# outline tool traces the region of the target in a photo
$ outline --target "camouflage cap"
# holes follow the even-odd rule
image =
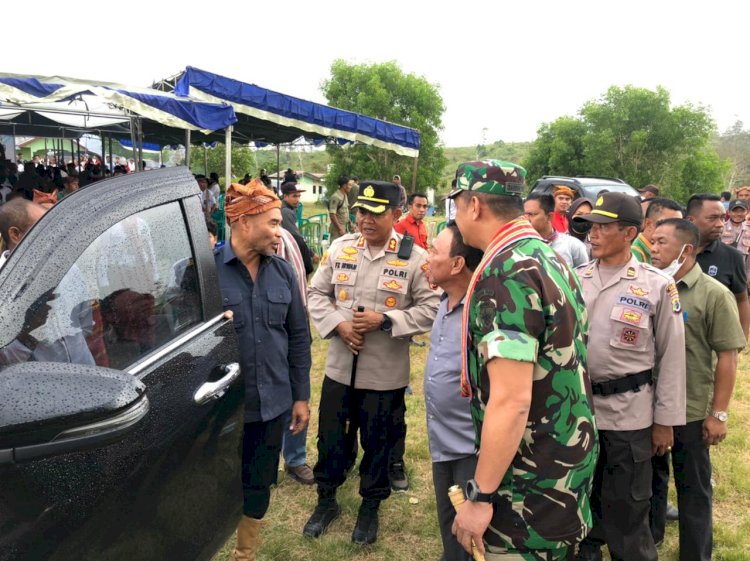
[[[497,195],[522,196],[524,188],[524,179],[527,173],[524,168],[516,164],[499,160],[483,160],[463,163],[459,165],[456,174],[456,187],[449,193],[448,198],[453,198],[465,190]]]

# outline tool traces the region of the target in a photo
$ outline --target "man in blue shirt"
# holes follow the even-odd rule
[[[227,193],[225,210],[231,230],[230,242],[214,252],[224,309],[233,311],[233,324],[239,339],[240,365],[245,376],[246,402],[243,447],[243,516],[238,527],[237,545],[233,559],[237,561],[254,559],[259,543],[260,522],[267,511],[270,499],[270,488],[277,470],[285,422],[285,413],[292,409],[291,431],[296,435],[306,428],[309,419],[310,371],[311,363],[310,336],[306,312],[292,266],[275,254],[280,240],[281,215],[279,199],[257,179],[246,185],[232,184]]]
[[[442,559],[454,561],[471,561],[471,557],[456,539],[451,530],[455,512],[448,495],[449,488],[454,485],[464,488],[468,480],[474,477],[477,460],[475,452],[475,433],[470,408],[471,398],[461,396],[460,388],[461,366],[462,319],[464,300],[473,272],[480,262],[483,254],[480,250],[465,245],[459,229],[452,220],[435,239],[428,253],[428,275],[431,283],[444,290],[433,326],[424,377],[424,393],[426,401],[427,425],[437,509],[444,551]]]

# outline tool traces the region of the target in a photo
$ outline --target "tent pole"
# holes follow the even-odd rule
[[[276,186],[274,190],[278,195],[280,191],[279,189],[280,187],[280,144],[276,144],[277,151],[276,149],[277,154],[276,163],[276,174],[277,178],[276,182]]]
[[[111,171],[110,169],[111,174],[114,174],[113,152],[112,134],[110,132],[109,137],[109,147],[110,163]]]
[[[413,161],[412,177],[411,188],[411,193],[415,193],[417,190],[417,174],[419,157],[417,155]]]
[[[137,150],[136,135],[134,118],[131,114],[130,121],[131,145],[132,156],[135,164],[135,169],[132,171],[138,171],[137,157],[136,148]]]
[[[204,168],[203,173],[208,177],[209,171],[208,173],[207,160],[207,148],[208,148],[205,142],[203,143],[204,151]]]
[[[232,136],[233,128],[231,125],[225,129],[225,189],[231,184],[232,180]]]
[[[46,166],[48,163],[47,151],[48,151],[47,141],[47,137],[45,137],[44,142],[44,147],[45,151],[44,156],[44,165]],[[33,154],[32,156],[32,161],[33,159]]]
[[[143,160],[143,145],[144,137],[142,123],[142,118],[138,116],[137,120],[138,138],[138,151],[139,157],[137,167],[139,171],[144,171]]]
[[[77,159],[76,163],[75,161],[77,174],[80,176],[81,170],[82,172],[81,163],[81,158],[80,141],[81,137],[79,136],[76,143],[77,147]]]
[[[231,173],[232,167],[232,136],[233,128],[230,124],[225,130],[225,193],[232,182],[232,177]],[[224,238],[228,244],[229,243],[230,237],[230,230],[225,211],[224,214],[224,223],[223,228],[224,234]]]
[[[75,148],[73,139],[70,140],[71,161],[72,162],[76,161],[75,160]]]
[[[190,170],[190,152],[191,136],[191,132],[188,128],[185,131],[185,164]]]

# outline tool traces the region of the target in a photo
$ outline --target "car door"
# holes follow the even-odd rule
[[[231,534],[241,513],[241,445],[245,385],[239,370],[237,340],[230,321],[223,317],[214,261],[193,178],[185,168],[132,174],[88,186],[57,204],[30,230],[0,271],[0,560],[209,560]]]

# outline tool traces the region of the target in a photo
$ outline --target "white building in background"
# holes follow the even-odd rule
[[[305,190],[301,196],[302,203],[314,203],[319,201],[325,193],[325,175],[317,173],[307,172],[300,170],[293,171],[297,175],[298,181],[298,187]],[[269,177],[275,186],[280,179],[283,180],[283,171],[279,180],[278,174],[271,174]]]

